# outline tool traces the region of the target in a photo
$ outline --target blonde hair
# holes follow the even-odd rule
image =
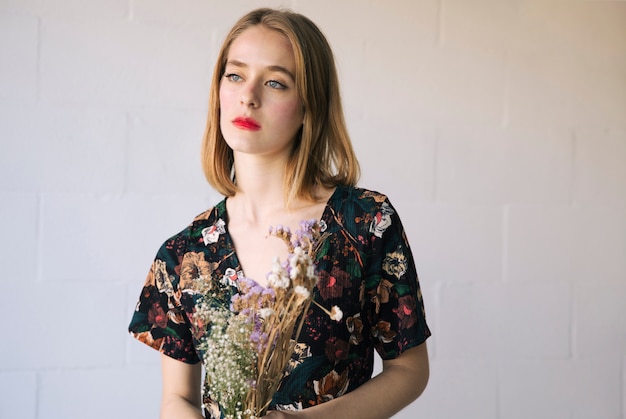
[[[209,102],[209,111],[202,149],[202,165],[208,182],[223,195],[232,196],[239,190],[233,177],[233,152],[226,143],[220,128],[220,113],[219,90],[230,47],[235,39],[245,30],[253,26],[260,25],[279,32],[287,37],[293,49],[296,65],[296,87],[304,108],[304,120],[285,170],[284,181],[287,205],[296,197],[316,201],[315,188],[319,184],[330,188],[340,185],[355,186],[360,175],[359,165],[348,134],[343,114],[337,73],[332,51],[325,37],[316,25],[307,17],[290,11],[261,8],[248,13],[237,22],[226,37],[218,56],[212,79]]]

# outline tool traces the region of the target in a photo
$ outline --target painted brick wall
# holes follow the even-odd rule
[[[289,1],[129,0],[0,0],[0,215],[1,247],[0,419],[157,418],[160,384],[158,354],[129,338],[125,329],[151,260],[163,240],[220,197],[203,182],[198,152],[206,111],[208,86],[216,51],[229,26],[252,7],[285,5],[307,14],[325,30],[337,55],[350,131],[364,170],[361,185],[387,193],[404,220],[418,265],[433,337],[428,342],[432,358],[432,379],[424,395],[397,418],[548,419],[625,419],[626,407],[626,1],[563,0],[295,0]]]

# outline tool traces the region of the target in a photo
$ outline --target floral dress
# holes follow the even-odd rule
[[[338,306],[345,314],[340,322],[333,321],[317,305],[311,305],[289,366],[272,403],[273,409],[302,409],[331,400],[355,389],[372,377],[375,349],[383,359],[393,359],[405,350],[423,343],[431,334],[425,320],[424,306],[412,254],[403,228],[396,211],[385,195],[355,187],[339,186],[328,201],[320,222],[325,238],[315,256],[319,281],[314,291],[314,299],[323,307]],[[207,326],[193,319],[198,298],[194,285],[199,278],[222,297],[226,306],[230,306],[230,297],[237,292],[237,280],[243,276],[233,243],[228,233],[228,218],[225,199],[214,207],[196,217],[186,229],[167,240],[159,250],[146,280],[129,327],[132,336],[171,357],[186,363],[197,363],[203,359],[202,344],[207,335]],[[220,418],[219,407],[204,392],[205,416]]]

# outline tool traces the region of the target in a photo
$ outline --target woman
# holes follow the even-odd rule
[[[194,328],[194,294],[190,284],[199,278],[210,284],[237,287],[237,279],[245,276],[265,285],[271,259],[277,255],[284,261],[288,250],[281,241],[267,237],[267,226],[282,225],[296,230],[301,220],[317,219],[327,235],[317,258],[318,285],[313,298],[323,306],[339,305],[345,314],[341,322],[333,322],[315,305],[308,311],[291,372],[282,381],[267,417],[348,418],[388,418],[420,395],[428,381],[428,359],[425,340],[431,335],[424,318],[423,305],[413,259],[399,217],[384,195],[355,187],[360,172],[344,123],[336,71],[331,49],[319,29],[307,17],[287,11],[258,9],[241,18],[228,35],[219,54],[212,81],[209,116],[203,146],[203,165],[209,183],[227,198],[195,219],[190,226],[164,243],[154,261],[129,328],[133,336],[161,351],[163,386],[161,418],[195,418],[219,416],[219,409],[208,393],[201,396],[201,332]],[[383,357],[383,372],[372,379],[374,349]]]

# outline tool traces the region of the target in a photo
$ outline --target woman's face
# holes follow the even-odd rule
[[[262,25],[258,25],[246,29],[233,41],[228,52],[225,71],[220,83],[219,96],[221,109],[220,126],[223,135],[228,145],[236,153],[254,154],[267,157],[288,156],[296,136],[302,124],[304,115],[303,106],[295,86],[295,59],[289,40],[283,35]]]

